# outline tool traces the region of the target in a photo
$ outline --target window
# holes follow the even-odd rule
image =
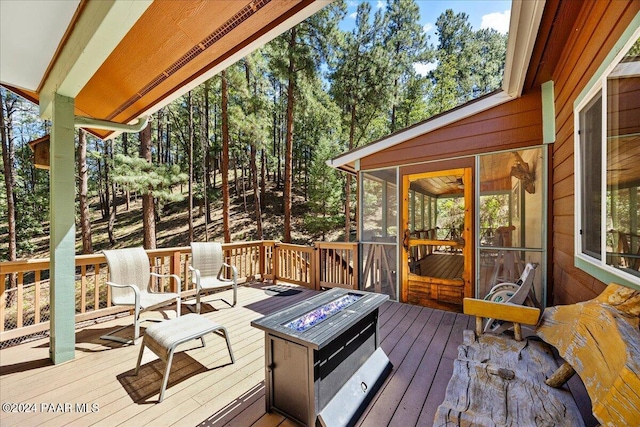
[[[640,168],[638,164],[640,157],[640,39],[637,31],[620,55],[612,63],[592,87],[588,88],[587,96],[576,106],[576,201],[576,257],[603,270],[635,282],[640,275],[640,247],[639,210]]]
[[[494,153],[478,156],[478,171],[479,190],[477,202],[478,249],[476,267],[477,274],[476,289],[477,298],[484,298],[496,284],[508,282],[516,282],[521,276],[527,263],[537,264],[533,286],[537,301],[544,304],[546,293],[546,197],[547,147],[534,147],[513,151]],[[514,173],[523,170],[528,170],[529,174]],[[517,165],[522,165],[524,169],[519,169]]]

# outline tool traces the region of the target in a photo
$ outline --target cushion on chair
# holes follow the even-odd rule
[[[140,292],[140,305],[142,309],[146,309],[150,307],[164,303],[173,298],[178,299],[179,295],[175,293],[152,293],[145,290]]]
[[[208,276],[210,277],[201,277],[200,284],[202,289],[212,289],[232,286],[234,282],[230,281],[226,281],[220,280],[216,277]]]
[[[103,250],[104,254],[109,266],[110,281],[120,285],[136,285],[141,291],[146,290],[150,280],[150,265],[149,258],[144,248],[140,247],[112,250]],[[132,289],[128,288],[112,288],[112,302],[116,305],[134,305],[134,293]]]
[[[200,271],[201,279],[210,276],[217,277],[217,276],[221,269],[224,262],[222,244],[215,242],[191,242],[192,258],[192,266]],[[195,284],[195,274],[193,280]]]

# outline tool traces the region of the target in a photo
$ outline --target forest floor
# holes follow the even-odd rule
[[[108,218],[103,219],[97,198],[90,205],[93,251],[98,252],[104,249],[141,246],[143,242],[142,211],[142,198],[131,196],[128,212],[126,208],[124,195],[119,194],[116,219],[114,229],[116,244],[112,247],[107,234]],[[166,203],[162,209],[160,221],[156,221],[157,248],[189,246],[188,203],[185,185],[183,193],[185,197],[182,201]],[[230,181],[230,195],[231,201],[229,222],[232,242],[244,242],[258,239],[252,190],[246,190],[246,208],[242,190],[237,195],[234,186]],[[282,190],[275,188],[275,184],[268,180],[262,219],[263,225],[263,239],[281,241],[283,237],[284,223]],[[312,236],[305,232],[304,217],[308,212],[303,195],[295,194],[292,205],[292,222],[291,227],[292,243],[310,245],[315,241],[344,241],[344,226],[325,234],[324,240],[321,236]],[[209,241],[223,241],[223,226],[222,201],[219,197],[211,203],[211,221],[207,227]],[[36,251],[28,258],[42,258],[49,257],[49,225],[45,224],[45,234],[33,239]],[[194,205],[194,241],[205,241],[205,222],[204,207]],[[82,243],[79,224],[76,224],[76,254],[82,253]],[[6,234],[2,236],[2,241],[6,241]]]

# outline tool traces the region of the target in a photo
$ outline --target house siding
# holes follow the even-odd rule
[[[518,98],[424,134],[360,159],[360,168],[364,170],[403,166],[403,171],[421,163],[437,161],[503,150],[517,149],[541,145],[543,136],[541,84],[553,79],[555,91],[554,95],[556,139],[550,146],[549,177],[548,297],[547,304],[569,304],[595,298],[607,285],[575,266],[574,239],[575,235],[574,104],[632,21],[640,11],[640,1],[604,0],[548,0],[545,16],[540,31],[544,33],[536,42],[523,95]]]
[[[574,119],[573,104],[593,76],[631,21],[640,10],[640,2],[636,1],[629,2],[615,1],[585,1],[553,74],[556,91],[555,98],[557,136],[553,146],[552,203],[553,220],[552,247],[552,304],[568,304],[593,298],[603,290],[607,285],[574,266],[574,216],[575,196],[574,173]]]
[[[521,97],[422,135],[361,159],[360,165],[363,170],[396,166],[451,158],[489,152],[533,146],[542,144],[542,121],[540,88]]]

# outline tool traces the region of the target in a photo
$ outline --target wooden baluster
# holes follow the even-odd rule
[[[86,309],[86,294],[87,290],[86,275],[86,267],[87,266],[83,265],[80,267],[81,279],[81,291],[80,311],[81,313],[85,313]]]
[[[4,331],[5,319],[6,295],[6,286],[7,274],[0,274],[0,332]]]
[[[266,247],[262,243],[259,247],[259,263],[258,267],[260,276],[261,276],[261,280],[264,281],[264,277],[266,272]]]
[[[40,317],[40,304],[41,282],[41,271],[37,269],[34,273],[34,287],[35,291],[34,300],[34,306],[35,311],[34,324],[38,324],[41,320]],[[1,315],[0,317],[0,321],[4,321]]]
[[[23,306],[24,292],[23,285],[24,275],[23,271],[18,273],[17,288],[17,309],[16,328],[19,328],[23,326]]]
[[[106,299],[107,297],[106,305],[107,307],[111,307],[112,306],[111,295],[111,288],[110,286],[106,286],[107,294]],[[96,276],[100,275],[99,274],[99,266],[96,266]],[[100,286],[98,285],[99,281],[97,279],[96,282],[96,287]]]
[[[180,264],[181,258],[181,253],[178,251],[174,251],[170,257],[170,274],[175,274],[181,277],[180,267],[181,263]],[[171,292],[177,292],[177,282],[172,279]]]
[[[95,263],[94,268],[94,310],[98,310],[100,307],[100,265]],[[107,306],[110,306],[110,294],[108,294]]]

